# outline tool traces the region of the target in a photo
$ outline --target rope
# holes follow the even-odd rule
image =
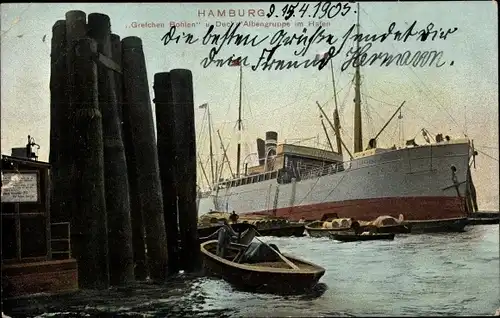
[[[321,202],[321,203],[326,201],[331,194],[336,190],[347,174],[348,173],[344,173],[344,174],[337,184],[335,186],[327,195]]]
[[[410,70],[420,82],[422,85],[421,87],[425,88],[430,96],[438,103],[440,107],[459,128],[460,128],[460,126],[454,118],[448,111],[444,105],[438,100],[432,92],[425,84],[422,80],[415,72],[412,67]],[[361,9],[364,13],[371,21],[378,29],[378,26],[373,20],[369,14],[362,8]],[[414,81],[410,79],[416,88],[420,88]],[[396,51],[397,52],[399,52],[396,47],[392,42],[390,42],[393,47]],[[465,134],[464,130],[462,132]]]
[[[423,121],[427,124],[437,129],[438,130],[440,130],[440,128],[439,128],[425,119],[425,118],[419,115],[413,111],[409,108],[405,108],[405,110],[410,112],[411,113],[416,117],[417,117]],[[369,95],[366,95],[366,97],[387,105],[396,107],[396,108],[400,106],[401,105],[396,105],[385,102],[375,98]]]
[[[498,162],[500,160],[497,158],[495,158],[480,150],[476,148],[476,152],[477,151],[482,154],[491,159]]]
[[[300,205],[309,195],[315,187],[319,181],[320,179],[320,177],[317,177],[315,182],[311,188],[307,193],[298,203],[294,204],[295,205]]]

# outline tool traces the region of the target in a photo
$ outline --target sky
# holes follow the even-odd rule
[[[40,160],[48,161],[50,128],[50,55],[51,29],[57,19],[64,19],[66,11],[78,9],[88,13],[103,13],[111,16],[112,32],[122,37],[139,36],[143,42],[152,99],[154,74],[178,68],[191,69],[193,76],[195,106],[208,102],[214,129],[213,137],[216,161],[220,162],[223,154],[215,130],[219,130],[233,168],[236,155],[239,90],[239,67],[203,67],[201,63],[214,45],[201,43],[209,25],[214,24],[216,33],[222,34],[229,28],[220,24],[234,22],[287,22],[291,25],[282,29],[290,35],[299,34],[305,26],[310,36],[317,28],[308,24],[323,22],[325,31],[340,39],[356,21],[355,3],[345,16],[313,18],[315,2],[310,2],[306,12],[296,9],[296,16],[286,21],[281,15],[285,3],[276,3],[274,14],[281,17],[251,17],[249,11],[269,13],[271,3],[151,4],[142,3],[92,4],[1,4],[1,154],[10,154],[11,148],[25,146],[27,135],[32,135],[41,147],[39,153]],[[416,30],[434,23],[434,29],[458,29],[446,38],[423,42],[412,38],[405,42],[390,40],[374,44],[369,52],[379,52],[415,54],[419,51],[443,51],[442,67],[431,66],[419,67],[375,64],[361,67],[361,86],[364,144],[377,133],[404,100],[403,119],[394,118],[378,139],[378,146],[391,146],[416,137],[416,142],[424,143],[420,130],[425,128],[434,135],[441,132],[457,139],[467,134],[480,152],[473,173],[481,209],[498,209],[499,176],[498,157],[498,23],[496,2],[489,1],[447,2],[416,2],[360,3],[360,33],[378,34],[386,32],[393,21],[403,31],[416,21]],[[256,138],[264,138],[265,132],[271,130],[278,132],[278,142],[292,142],[311,146],[326,147],[327,141],[324,134],[316,101],[322,105],[330,117],[335,106],[330,67],[319,69],[313,67],[284,70],[253,71],[250,67],[242,67],[242,158],[251,164],[255,158]],[[352,149],[354,91],[352,87],[353,69],[340,70],[352,41],[346,41],[346,47],[332,59],[344,142]],[[225,45],[216,58],[225,59],[231,56],[248,56],[249,64],[256,64],[263,50],[273,48],[269,41],[282,27],[241,26],[239,32],[260,38],[269,37],[258,47]],[[195,108],[198,153],[205,165],[209,155],[206,110]],[[282,46],[276,50],[274,58],[289,60],[313,59],[316,54],[328,51],[329,45],[325,42],[311,45],[304,57],[293,56],[298,45]],[[169,42],[166,46],[161,38],[169,31],[171,22],[182,24],[191,23],[192,27],[178,26],[175,33],[187,32],[200,40],[193,44]],[[229,9],[244,13],[245,17],[228,17]],[[211,16],[210,11],[226,10],[226,17]]]

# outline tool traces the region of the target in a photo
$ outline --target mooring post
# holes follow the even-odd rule
[[[158,159],[148,82],[144,55],[141,38],[135,37],[127,37],[122,40],[122,58],[124,93],[126,100],[123,108],[124,120],[129,127],[137,171],[137,188],[139,192],[141,208],[146,232],[146,240],[149,272],[151,280],[158,281],[165,281],[167,265],[167,252],[165,226],[163,214],[163,207],[161,185],[159,173]]]
[[[135,158],[135,154],[131,136],[131,127],[124,121],[123,127],[125,151],[126,155],[128,180],[129,184],[131,213],[132,239],[134,266],[134,273],[135,279],[141,281],[146,280],[148,275],[145,244],[146,246],[143,217],[141,207],[141,196],[138,186],[137,169],[137,162]],[[127,102],[124,98],[124,106]]]
[[[107,218],[104,187],[104,171],[102,125],[102,118],[98,103],[98,87],[97,66],[91,57],[97,52],[97,44],[92,38],[82,38],[76,42],[74,49],[74,60],[72,64],[73,102],[72,106],[73,124],[75,128],[75,143],[78,147],[74,147],[75,163],[75,191],[74,195],[75,209],[72,221],[72,230],[78,235],[72,235],[74,250],[78,263],[80,286],[84,288],[108,288],[109,282],[107,224]]]
[[[123,90],[123,74],[115,74],[117,94],[117,103],[120,115],[127,166],[127,170],[129,186],[131,217],[133,254],[134,264],[134,272],[135,280],[145,281],[148,275],[147,270],[145,243],[145,236],[144,225],[140,201],[140,195],[137,184],[137,171],[134,146],[131,135],[132,127],[124,120],[123,109],[123,105],[127,102]],[[119,61],[120,68],[122,65],[122,49],[120,37],[112,33],[111,37],[113,54],[113,60]]]
[[[122,98],[122,103],[123,115],[122,124],[123,138],[125,149],[129,187],[131,214],[132,238],[134,265],[134,271],[135,279],[141,281],[146,280],[148,275],[145,245],[145,235],[143,217],[141,207],[141,195],[138,186],[138,180],[137,173],[138,169],[135,154],[136,151],[133,143],[132,134],[132,125],[125,119],[129,117],[127,112],[128,108],[127,96],[123,93]],[[123,77],[121,77],[122,81],[123,84]]]
[[[78,261],[80,287],[86,288],[106,288],[109,284],[109,271],[107,255],[107,224],[104,197],[102,145],[102,125],[100,116],[96,119],[85,115],[99,110],[97,102],[97,71],[96,66],[91,59],[92,49],[97,45],[87,38],[86,14],[82,11],[74,10],[66,12],[66,60],[68,76],[67,87],[67,95],[69,99],[67,120],[69,127],[62,142],[65,148],[60,165],[67,169],[62,174],[60,182],[64,176],[66,180],[59,184],[59,188],[65,189],[65,210],[71,214],[71,231],[72,253]],[[80,55],[76,56],[77,50],[76,45],[82,38],[85,44],[78,49]],[[92,125],[97,126],[96,130],[92,130]]]
[[[163,195],[163,210],[167,239],[168,263],[168,275],[176,275],[179,271],[179,243],[178,222],[176,180],[175,168],[176,162],[175,158],[176,154],[175,150],[176,142],[174,115],[174,109],[172,101],[172,90],[169,72],[155,74],[154,79],[154,98],[156,117],[158,158],[159,162],[161,184]]]
[[[70,102],[70,107],[73,100],[74,87],[73,78],[74,71],[73,68],[73,64],[75,57],[75,52],[74,48],[78,40],[87,36],[86,13],[82,11],[78,10],[72,10],[65,13],[66,21],[66,49],[67,53],[66,56],[66,60],[68,76],[67,90]],[[74,143],[69,142],[70,145]],[[68,140],[72,140],[70,137]]]
[[[145,236],[144,225],[140,201],[141,201],[137,183],[137,164],[135,158],[135,153],[134,146],[131,135],[132,127],[124,120],[123,109],[123,105],[127,102],[123,90],[123,74],[115,73],[117,97],[117,101],[122,129],[122,135],[126,158],[129,189],[131,222],[132,230],[132,238],[134,269],[134,275],[136,280],[146,280],[148,275],[147,270],[147,266],[145,244]],[[112,33],[111,37],[113,53],[113,60],[119,61],[120,68],[122,65],[122,51],[120,37]]]
[[[60,137],[60,147],[59,174],[54,181],[55,187],[54,192],[57,192],[56,196],[61,198],[61,204],[55,209],[60,209],[61,213],[61,218],[55,216],[54,221],[70,221],[72,229],[71,233],[75,235],[81,234],[73,230],[74,225],[73,216],[76,208],[76,204],[73,198],[75,187],[75,155],[74,151],[75,143],[75,128],[73,125],[72,115],[74,111],[74,85],[72,81],[74,76],[73,63],[75,59],[74,47],[77,40],[86,36],[86,16],[85,12],[76,10],[66,12],[65,16],[66,20],[66,53],[65,57],[67,82],[65,81],[67,102],[64,112],[61,116],[65,123],[61,123],[63,131]]]
[[[117,105],[115,78],[115,72],[102,65],[98,65],[98,92],[99,106],[102,116],[104,155],[104,167],[106,206],[108,221],[108,235],[110,278],[111,285],[121,285],[134,281],[134,268],[132,242],[132,230],[130,214],[130,202],[126,160],[122,137],[121,127],[118,114]],[[112,59],[111,34],[110,16],[98,13],[88,14],[88,35],[96,40],[99,53]]]
[[[71,215],[71,209],[65,205],[71,201],[72,194],[68,192],[72,189],[65,186],[69,180],[68,172],[70,167],[68,161],[72,156],[67,149],[67,143],[72,141],[67,139],[70,128],[67,89],[68,77],[66,55],[66,20],[57,20],[52,29],[51,52],[51,65],[50,88],[51,107],[50,112],[50,148],[49,161],[51,164],[51,185],[50,192],[51,204],[51,218],[53,222],[66,222],[70,221]]]
[[[141,207],[141,198],[138,186],[137,169],[137,162],[135,158],[135,154],[131,136],[131,128],[124,120],[123,129],[123,133],[127,165],[127,170],[130,195],[131,218],[132,232],[132,241],[134,265],[134,273],[135,279],[141,281],[146,280],[148,275],[145,244],[146,246],[143,217]],[[124,106],[127,103],[124,97]]]
[[[201,263],[200,246],[197,233],[196,180],[196,142],[194,116],[193,85],[192,74],[190,70],[182,69],[175,69],[170,72],[170,77],[172,89],[172,102],[174,110],[176,154],[175,158],[177,162],[175,166],[177,184],[179,219],[179,225],[182,250],[180,256],[181,265],[186,272],[195,272],[201,269]]]
[[[117,73],[118,72],[113,72],[115,81],[115,87],[117,104],[118,116],[121,129],[123,128],[123,116],[122,112],[123,96],[123,89],[122,78],[121,74]],[[119,67],[123,66],[122,65],[122,52],[121,41],[120,36],[115,34],[111,34],[111,40],[112,58]]]
[[[82,236],[84,233],[77,231],[78,225],[74,219],[74,213],[76,213],[76,204],[74,198],[76,177],[75,176],[75,154],[74,150],[75,144],[75,130],[73,117],[74,109],[75,99],[74,76],[75,46],[77,40],[86,37],[86,13],[79,10],[67,11],[65,15],[66,21],[66,72],[67,70],[66,95],[69,102],[66,106],[64,119],[68,127],[61,136],[60,149],[61,153],[60,164],[60,176],[59,180],[53,180],[57,191],[62,190],[61,196],[63,201],[61,207],[69,217],[71,228],[71,236]],[[75,256],[79,252],[74,250]],[[69,221],[67,219],[60,221]]]

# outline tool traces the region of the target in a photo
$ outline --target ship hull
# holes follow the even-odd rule
[[[466,213],[464,196],[467,184],[467,174],[470,152],[468,141],[451,143],[428,145],[369,154],[363,157],[354,159],[344,164],[345,170],[286,184],[278,184],[274,179],[221,190],[208,197],[201,198],[199,204],[199,214],[207,213],[209,209],[235,211],[240,214],[271,215],[297,220],[303,218],[307,220],[319,220],[326,213],[337,213],[339,217],[352,217],[362,220],[371,220],[381,215],[390,215],[397,218],[401,214],[408,220],[428,220],[465,217]]]

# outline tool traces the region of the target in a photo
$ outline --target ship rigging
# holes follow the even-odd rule
[[[388,120],[364,149],[361,110],[361,80],[360,63],[356,63],[354,78],[354,132],[352,153],[342,139],[333,64],[330,58],[334,98],[333,124],[320,104],[316,102],[321,114],[321,123],[329,145],[328,150],[285,143],[278,144],[278,134],[272,130],[265,133],[265,140],[257,138],[258,165],[249,167],[247,162],[241,170],[241,109],[242,67],[240,63],[239,75],[238,136],[236,174],[228,179],[217,178],[210,195],[200,196],[200,200],[210,200],[214,210],[236,210],[240,213],[271,214],[296,219],[320,219],[324,213],[335,211],[340,216],[372,219],[382,215],[393,215],[397,218],[401,213],[409,220],[462,217],[477,209],[474,189],[469,164],[475,153],[469,140],[444,138],[438,134],[434,142],[430,141],[428,130],[424,130],[429,142],[421,147],[415,143],[415,137],[399,147],[379,148],[376,141],[397,114],[401,124],[403,101]],[[323,119],[328,123],[335,135],[336,151],[328,134]],[[356,30],[359,35],[359,3]],[[343,157],[343,149],[349,157],[346,162]],[[400,127],[400,138],[402,138],[402,127]],[[359,51],[359,41],[356,45]]]

